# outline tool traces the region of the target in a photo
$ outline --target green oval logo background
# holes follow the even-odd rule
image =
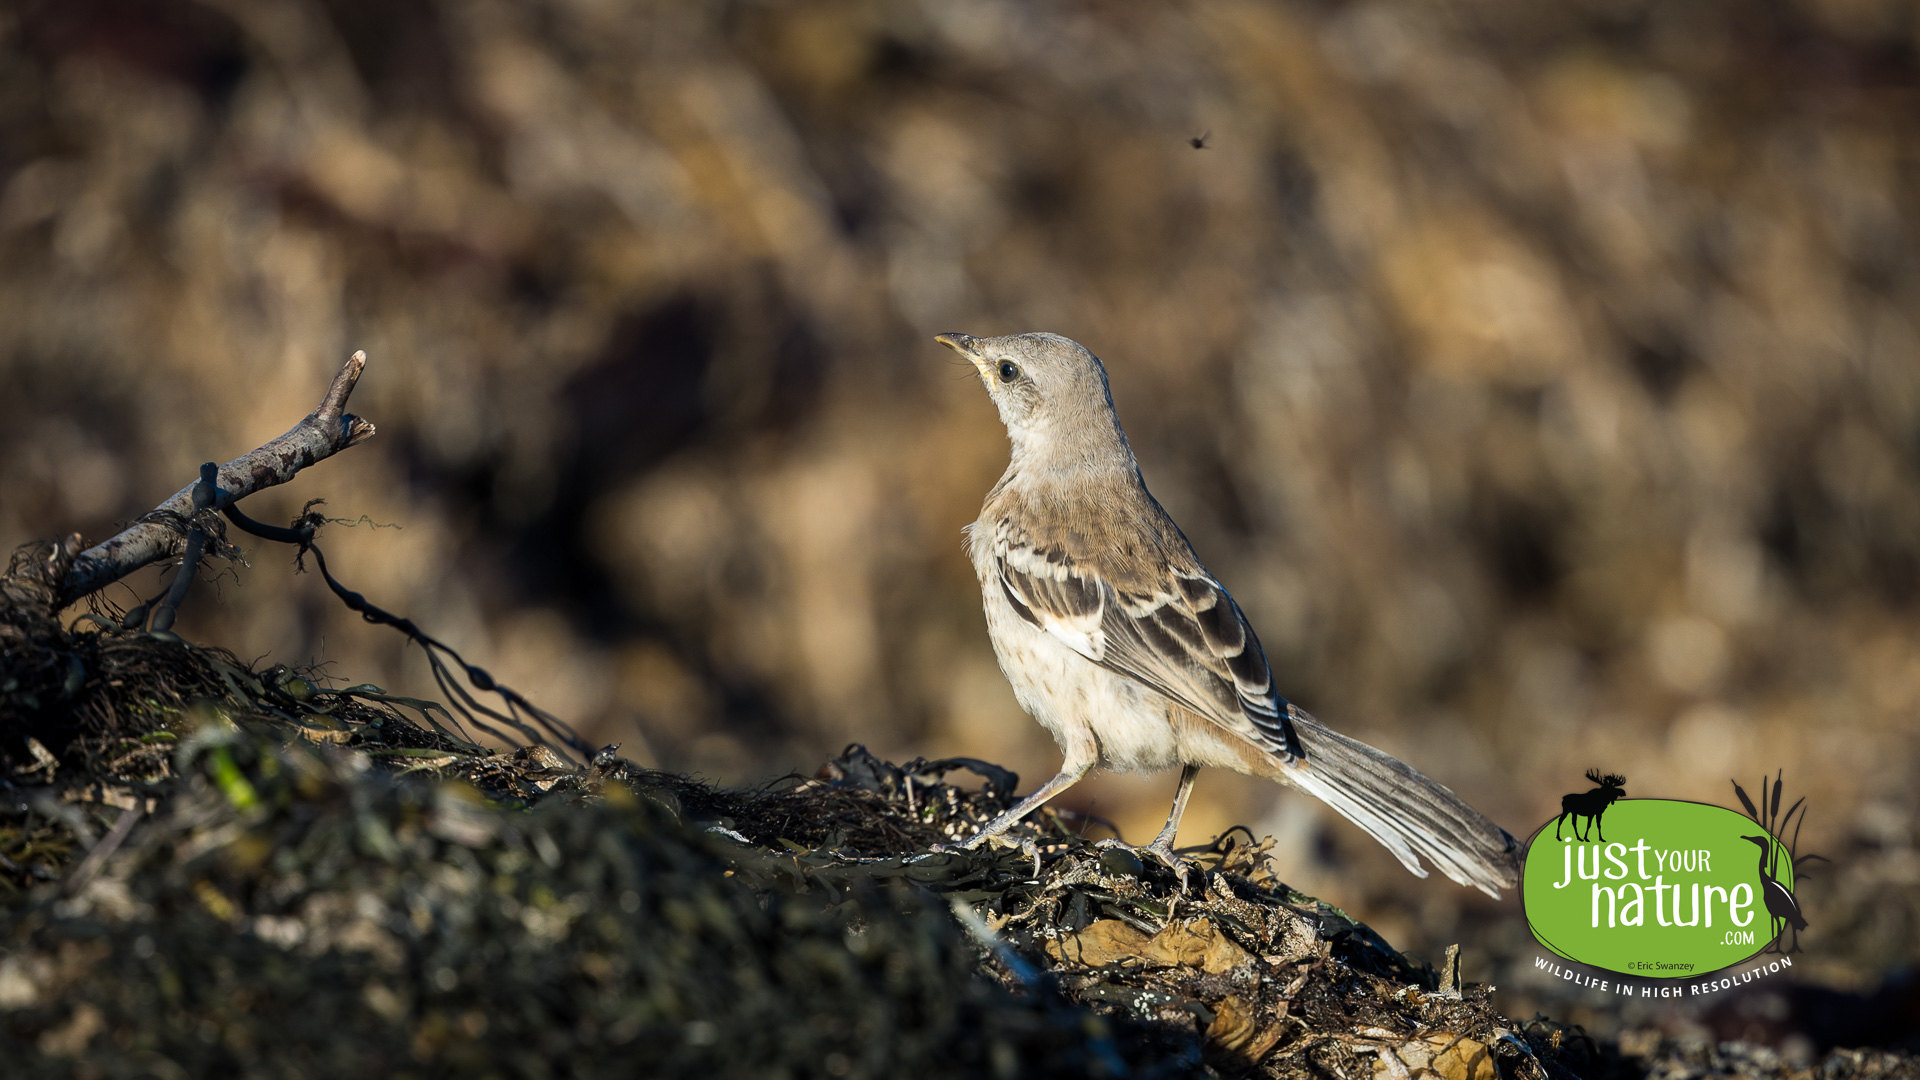
[[[1560,826],[1565,842],[1555,840],[1551,821],[1532,837],[1523,869],[1522,902],[1536,940],[1563,958],[1594,967],[1643,978],[1690,978],[1737,964],[1761,952],[1774,938],[1775,923],[1766,908],[1760,868],[1763,848],[1742,836],[1767,836],[1758,823],[1732,810],[1701,803],[1653,799],[1624,799],[1612,804],[1600,821],[1609,843],[1602,845],[1595,830],[1585,844],[1573,839],[1571,819]],[[1767,838],[1775,854],[1774,879],[1791,891],[1793,880],[1790,860],[1778,842]]]

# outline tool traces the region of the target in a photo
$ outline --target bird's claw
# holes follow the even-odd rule
[[[1042,867],[1041,854],[1037,842],[1030,838],[1023,838],[1020,844],[1021,852],[1032,859],[1032,870],[1031,877],[1037,880],[1041,874]]]

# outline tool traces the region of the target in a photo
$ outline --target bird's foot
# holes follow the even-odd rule
[[[1186,893],[1190,874],[1197,864],[1173,852],[1170,837],[1162,837],[1144,847],[1135,847],[1117,839],[1101,840],[1096,846],[1102,850],[1101,860],[1103,867],[1111,874],[1137,877],[1143,875],[1146,868],[1142,856],[1148,856],[1171,871],[1177,879],[1180,893]]]
[[[1008,837],[1002,832],[989,830],[979,832],[965,841],[936,843],[927,848],[930,852],[941,853],[972,852],[989,843],[998,843],[1023,849],[1032,848],[1037,852],[1037,847],[1032,840],[1022,840]]]
[[[1163,834],[1143,850],[1152,855],[1175,875],[1178,882],[1180,894],[1188,891],[1189,875],[1198,864],[1177,854],[1173,849],[1171,836]]]
[[[984,845],[1016,849],[1032,861],[1031,877],[1038,880],[1042,867],[1042,859],[1039,846],[1035,840],[1029,837],[1013,837],[999,832],[977,836],[961,846],[966,850],[974,850]]]

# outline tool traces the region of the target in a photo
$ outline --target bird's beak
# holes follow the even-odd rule
[[[968,334],[956,332],[949,332],[936,335],[933,340],[973,360],[978,360],[978,354],[975,348],[976,339]]]
[[[968,334],[956,332],[949,332],[936,335],[934,340],[958,353],[972,362],[984,380],[986,371],[986,361],[977,348],[978,339]]]

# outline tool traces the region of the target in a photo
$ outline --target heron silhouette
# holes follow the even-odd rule
[[[1760,849],[1758,871],[1761,879],[1760,888],[1765,907],[1769,913],[1774,933],[1769,948],[1788,953],[1798,951],[1798,932],[1807,926],[1792,892],[1778,881],[1770,869],[1769,864],[1775,842],[1771,836],[1741,836],[1745,840],[1755,843]],[[1792,948],[1784,950],[1779,949],[1779,940],[1789,925],[1793,930]]]

